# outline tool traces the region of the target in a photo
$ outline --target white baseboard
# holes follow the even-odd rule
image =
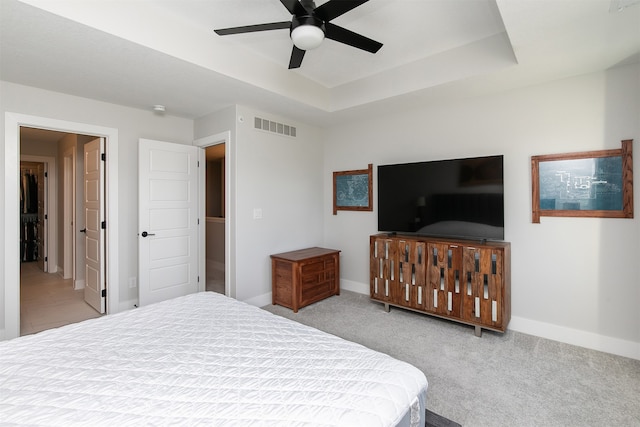
[[[65,280],[67,279],[71,279],[73,275],[69,274],[69,277],[65,277],[65,273],[63,267],[61,266],[57,266],[57,273],[61,278]]]
[[[262,307],[272,303],[272,294],[273,293],[269,292],[264,294],[244,300],[242,301],[244,302],[251,305],[258,307]]]
[[[346,290],[363,294],[369,294],[369,289],[368,285],[353,281],[341,279],[341,283],[340,284],[341,290]],[[269,292],[264,294],[244,300],[244,302],[258,307],[262,307],[268,305],[272,303],[272,294],[273,293]]]
[[[369,294],[369,286],[358,282],[341,279],[340,286],[341,290],[345,290],[363,294]],[[244,302],[258,307],[262,307],[267,305],[272,304],[272,291],[264,294],[244,300]]]
[[[640,360],[640,343],[606,336],[547,323],[515,316],[512,316],[508,329],[543,338],[613,354],[634,359]],[[341,289],[355,292],[363,294],[369,294],[369,285],[363,283],[341,279]]]
[[[556,341],[626,357],[640,360],[640,343],[602,335],[543,322],[514,316],[512,316],[508,329]]]
[[[83,279],[79,279],[74,282],[74,290],[78,290],[86,288],[85,287],[85,280]]]
[[[367,295],[370,293],[370,289],[369,284],[366,284],[345,279],[341,279],[340,284],[340,289],[354,292]]]
[[[130,310],[138,307],[135,307],[138,303],[137,299],[132,299],[122,302],[121,301],[118,305],[118,311],[116,312],[121,312]],[[113,311],[110,314],[116,313]]]

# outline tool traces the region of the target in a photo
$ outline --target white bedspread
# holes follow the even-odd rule
[[[390,426],[411,418],[409,409],[418,397],[420,422],[424,426],[424,404],[427,382],[422,372],[410,365],[364,347],[220,295],[208,292],[190,295],[141,308],[0,343],[0,424],[35,425],[166,425],[170,424],[236,426],[300,426],[305,425]]]

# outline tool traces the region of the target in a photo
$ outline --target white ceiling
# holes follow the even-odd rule
[[[8,81],[149,110],[155,104],[166,105],[166,113],[194,119],[233,104],[243,104],[317,125],[343,121],[415,102],[425,104],[446,98],[472,96],[605,69],[624,62],[637,62],[640,56],[640,0],[372,0],[331,22],[385,44],[375,55],[327,39],[317,50],[307,52],[300,69],[287,70],[292,45],[287,29],[218,37],[212,29],[287,20],[291,18],[279,0],[151,0],[122,1],[106,0],[0,0],[0,79]]]

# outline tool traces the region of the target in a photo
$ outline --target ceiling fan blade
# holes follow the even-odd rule
[[[304,56],[306,51],[298,48],[294,45],[291,55],[289,66],[288,68],[290,69],[299,68],[301,65]]]
[[[245,33],[263,31],[282,29],[290,29],[291,25],[291,21],[287,21],[283,22],[280,22],[261,24],[228,28],[222,29],[217,29],[213,31],[219,35],[227,35]]]
[[[383,45],[383,44],[351,31],[331,23],[325,23],[325,37],[372,53],[376,53]]]
[[[303,16],[307,15],[311,13],[311,11],[306,10],[304,6],[297,0],[280,0],[281,2],[287,9],[292,15],[299,16]]]
[[[331,20],[369,1],[370,0],[331,0],[317,7],[314,11],[314,15],[326,22]]]

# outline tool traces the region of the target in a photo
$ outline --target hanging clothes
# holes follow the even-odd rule
[[[30,171],[23,173],[20,182],[20,213],[37,213],[38,209],[38,195],[37,176]]]
[[[29,213],[38,213],[38,194],[37,175],[32,173],[29,176],[29,191],[30,195],[29,208]]]
[[[20,241],[20,260],[23,262],[38,261],[38,233],[39,221],[36,213],[34,214],[21,214]]]
[[[38,260],[38,229],[39,225],[38,212],[38,195],[37,176],[30,171],[21,172],[20,187],[20,210],[21,216],[20,239],[20,258],[21,262],[29,262]]]

